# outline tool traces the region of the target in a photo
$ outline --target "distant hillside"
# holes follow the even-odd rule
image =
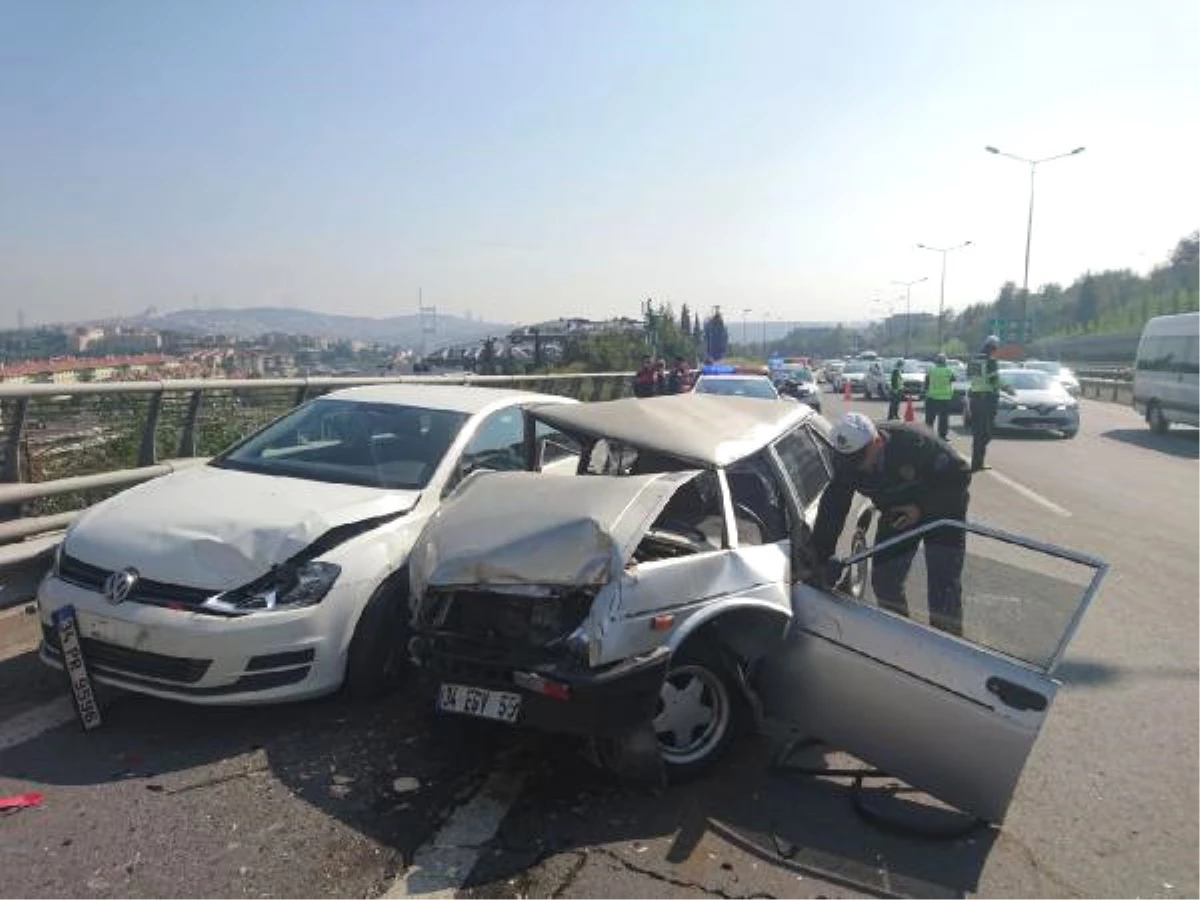
[[[415,314],[383,318],[337,315],[292,308],[263,307],[242,309],[184,309],[157,315],[136,317],[132,323],[157,330],[173,330],[208,335],[223,334],[246,339],[269,333],[280,333],[346,340],[360,340],[415,348],[421,341],[421,319]],[[449,344],[473,341],[487,337],[505,335],[514,327],[508,324],[474,321],[451,315],[438,314],[436,322],[436,332],[427,336],[427,345],[430,350]]]

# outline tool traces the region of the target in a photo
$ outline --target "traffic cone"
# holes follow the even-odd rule
[[[906,403],[903,417],[905,422],[910,423],[915,422],[915,411],[913,401],[911,396],[906,396]]]
[[[844,383],[843,396],[843,401],[850,402],[852,398],[851,383],[847,379]]]

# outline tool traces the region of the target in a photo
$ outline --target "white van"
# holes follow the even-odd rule
[[[1146,419],[1153,431],[1163,433],[1175,422],[1198,425],[1200,355],[1200,313],[1192,313],[1156,317],[1147,322],[1138,346],[1133,389],[1133,405]]]

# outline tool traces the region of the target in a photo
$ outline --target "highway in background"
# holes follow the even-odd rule
[[[942,842],[884,833],[855,814],[846,781],[796,777],[772,771],[773,744],[765,738],[745,743],[716,776],[658,792],[621,787],[589,765],[579,745],[466,722],[433,719],[424,701],[405,694],[379,704],[349,705],[337,699],[267,709],[200,709],[130,696],[108,696],[103,728],[85,737],[69,719],[61,680],[33,660],[30,622],[16,611],[0,621],[0,796],[41,790],[42,806],[0,815],[0,894],[7,896],[374,896],[443,890],[482,896],[1090,896],[1197,896],[1198,646],[1199,443],[1195,429],[1154,436],[1130,408],[1084,400],[1082,432],[1071,442],[1043,436],[997,438],[988,455],[995,470],[975,476],[971,518],[1102,557],[1113,569],[1061,667],[1064,685],[1029,762],[1005,826]],[[855,399],[851,406],[881,418],[887,404]],[[844,402],[826,393],[826,416],[835,417]],[[969,434],[952,438],[968,454]]]

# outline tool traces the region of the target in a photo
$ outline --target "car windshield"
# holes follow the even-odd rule
[[[468,417],[465,413],[388,404],[321,398],[305,404],[222,454],[210,464],[218,467],[253,473],[380,488],[417,489],[425,486]]]
[[[1046,373],[1035,370],[1008,370],[1003,373],[1002,380],[1017,390],[1042,390],[1047,389],[1056,383]]]
[[[778,399],[778,393],[768,379],[764,377],[748,377],[742,378],[732,377],[712,378],[701,377],[694,390],[698,393],[728,396],[741,396],[764,399]]]
[[[868,367],[868,363],[863,361],[852,361],[845,364],[843,371],[844,374],[866,373]]]
[[[802,367],[784,367],[781,371],[781,377],[791,380],[798,383],[807,383],[813,381],[813,375],[809,369]]]
[[[1062,374],[1062,365],[1056,362],[1028,361],[1024,365],[1027,369],[1040,371],[1054,375]]]
[[[909,360],[904,363],[903,372],[908,373],[925,373],[929,367],[929,364],[924,362],[913,360]]]

